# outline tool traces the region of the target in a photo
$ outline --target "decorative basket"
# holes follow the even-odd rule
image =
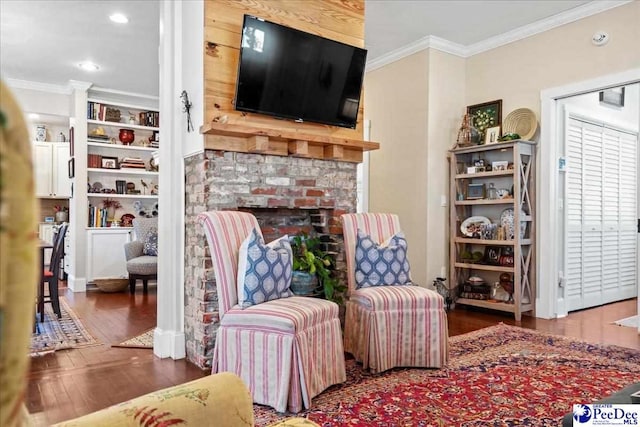
[[[121,113],[119,109],[107,107],[106,110],[105,117],[105,121],[114,122],[120,122],[121,120]]]
[[[95,279],[95,284],[101,291],[111,293],[116,292],[120,292],[127,288],[129,281],[125,278],[112,278],[114,279],[108,278],[110,279]]]
[[[535,112],[527,108],[519,108],[509,113],[504,120],[502,134],[517,133],[524,140],[530,140],[536,132],[538,125]]]

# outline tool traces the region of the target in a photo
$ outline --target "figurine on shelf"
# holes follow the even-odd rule
[[[508,303],[513,303],[514,301],[513,296],[514,288],[514,284],[509,273],[502,273],[499,278],[500,282],[499,283],[500,285],[509,295]]]

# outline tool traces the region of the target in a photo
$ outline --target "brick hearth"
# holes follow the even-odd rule
[[[204,369],[211,368],[212,352],[219,319],[214,273],[207,243],[202,229],[196,222],[197,214],[209,210],[248,210],[255,214],[267,241],[285,234],[294,235],[301,231],[318,235],[325,244],[325,249],[336,256],[336,277],[344,280],[346,267],[345,263],[340,215],[356,211],[356,164],[347,162],[207,150],[203,153],[185,158],[186,191],[185,282],[185,330],[188,360]]]

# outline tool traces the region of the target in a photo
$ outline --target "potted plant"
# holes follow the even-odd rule
[[[107,211],[107,219],[112,222],[115,216],[116,209],[118,209],[122,207],[121,203],[118,201],[113,199],[107,198],[102,201],[103,207],[108,210]]]
[[[55,205],[54,208],[55,215],[55,219],[57,223],[60,223],[68,221],[68,207],[59,205]]]
[[[293,237],[291,243],[293,254],[293,267],[292,290],[301,295],[313,295],[319,287],[325,298],[326,299],[340,304],[342,301],[342,294],[346,290],[346,286],[339,283],[331,274],[333,263],[332,257],[320,249],[320,240],[316,237],[311,237],[304,234]]]

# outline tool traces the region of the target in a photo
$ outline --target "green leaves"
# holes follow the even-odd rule
[[[325,298],[338,304],[342,303],[342,295],[346,290],[346,286],[342,284],[332,276],[333,266],[333,257],[320,249],[321,242],[317,237],[310,237],[303,234],[294,236],[291,243],[293,254],[293,270],[298,271],[304,271],[318,276],[319,281],[323,287]]]

